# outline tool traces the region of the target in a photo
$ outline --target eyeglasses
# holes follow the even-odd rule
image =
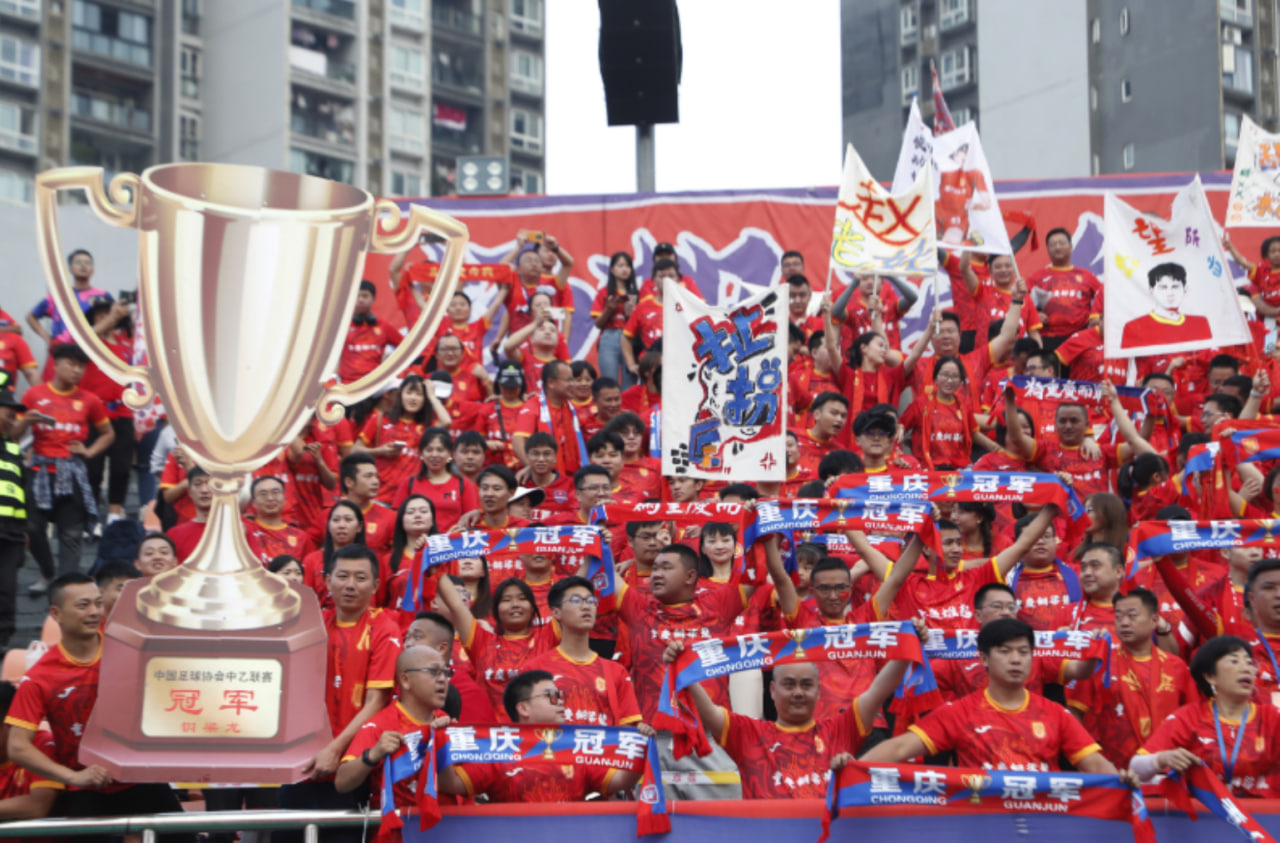
[[[409,673],[422,672],[430,674],[433,678],[437,679],[442,678],[451,679],[455,672],[453,668],[445,667],[425,667],[421,668],[406,669],[402,672]]]
[[[597,606],[600,600],[594,596],[584,596],[575,595],[565,598],[563,602],[573,606]]]
[[[653,541],[658,538],[659,534],[655,532],[637,532],[634,537],[634,541]]]
[[[584,486],[579,491],[589,494],[596,495],[608,494],[613,490],[609,487],[605,486],[594,485],[592,486]]]
[[[1002,612],[1013,612],[1017,610],[1017,606],[1016,602],[1001,602],[993,603],[989,602],[982,607],[984,610],[988,610]]]
[[[866,430],[861,434],[858,435],[870,439],[887,439],[891,437],[891,434],[880,429]]]
[[[821,585],[812,587],[816,593],[824,595],[839,596],[847,595],[851,590],[851,585]]]
[[[545,696],[551,704],[555,705],[562,704],[565,699],[564,693],[558,689],[552,689],[550,690],[530,695],[529,700],[539,697]]]

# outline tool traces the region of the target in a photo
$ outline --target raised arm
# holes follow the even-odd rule
[[[1122,437],[1135,454],[1157,453],[1156,449],[1140,435],[1128,413],[1121,404],[1114,384],[1107,380],[1103,380],[1101,384],[1101,390],[1108,399],[1113,418]],[[1122,460],[1124,455],[1120,455]]]
[[[539,325],[541,320],[531,320],[527,325],[509,335],[503,345],[504,354],[508,359],[517,360],[522,360],[523,354],[519,347],[531,337],[533,333]]]
[[[872,724],[885,703],[891,698],[902,681],[910,663],[904,660],[891,660],[879,671],[867,691],[857,697],[858,712],[863,724]]]
[[[901,311],[904,313],[912,308],[918,299],[919,295],[918,290],[911,284],[904,279],[899,278],[892,276],[887,276],[883,279],[890,283],[892,287],[896,290],[902,302],[902,306]]]
[[[916,365],[923,356],[931,341],[941,319],[941,309],[935,309],[924,333],[913,346],[909,354],[903,362],[904,376],[909,378],[912,374]]]
[[[842,321],[847,318],[847,308],[853,294],[858,285],[856,281],[848,284],[835,301],[832,308],[835,319]],[[827,294],[829,297],[829,290]]]
[[[1058,512],[1058,507],[1053,504],[1045,504],[1034,520],[1023,530],[1015,542],[995,557],[996,565],[1002,577],[1006,576],[1040,538],[1051,525]]]
[[[779,607],[785,617],[793,617],[798,607],[798,596],[790,575],[786,572],[780,551],[778,534],[771,534],[764,539],[764,543],[766,562],[769,575],[774,585]]]
[[[1023,428],[1016,403],[1016,393],[1012,386],[1006,386],[1004,392],[1005,406],[1006,450],[1015,451],[1026,459],[1032,459],[1035,455],[1035,441]]]
[[[704,729],[717,738],[724,733],[727,716],[725,710],[713,702],[699,682],[687,687]],[[662,658],[664,664],[672,664],[685,648],[684,641],[675,640],[669,643],[663,653]]]
[[[893,563],[890,559],[871,544],[864,531],[852,530],[845,533],[861,560],[867,564],[874,576],[883,583],[889,576]]]
[[[832,374],[838,374],[843,361],[839,346],[839,332],[833,321],[833,311],[839,313],[841,306],[840,301],[847,303],[847,298],[852,285],[840,297],[834,307],[821,307],[824,330],[823,342],[834,370]],[[829,299],[829,292],[824,297],[824,302]]]
[[[1016,342],[1027,292],[1025,281],[1019,275],[1015,280],[1013,287],[1011,303],[1002,323],[1001,330],[995,339],[991,341],[990,354],[993,361],[1003,360]]]
[[[409,255],[417,245],[416,244],[408,249],[395,255],[389,265],[388,270],[388,276],[390,287],[393,292],[398,289],[400,275]]]
[[[881,617],[887,617],[896,596],[908,577],[914,570],[923,549],[923,543],[918,535],[914,535],[897,561],[893,563],[887,577],[882,577],[883,581],[873,596],[877,615]]]
[[[470,642],[476,620],[468,603],[464,599],[449,576],[445,575],[437,578],[438,592],[450,614],[453,624],[461,641]]]

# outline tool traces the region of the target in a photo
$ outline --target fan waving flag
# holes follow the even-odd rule
[[[831,821],[839,817],[841,810],[893,805],[946,808],[949,814],[1002,812],[1011,813],[1060,814],[1130,822],[1136,843],[1155,843],[1154,829],[1141,791],[1126,784],[1115,775],[1056,772],[1033,772],[920,766],[904,764],[879,764],[853,761],[833,775],[828,795],[828,809],[819,843],[828,839]]]
[[[838,498],[866,501],[1001,502],[1019,502],[1036,505],[1053,504],[1073,518],[1083,515],[1084,509],[1073,489],[1064,485],[1056,475],[1025,472],[981,472],[965,470],[959,471],[889,471],[879,474],[857,473],[841,477],[831,488]]]
[[[932,164],[927,160],[912,184],[906,189],[892,194],[877,183],[851,144],[847,147],[843,173],[839,189],[831,251],[833,269],[882,275],[903,276],[933,275],[937,268],[935,225],[932,195]]]
[[[1226,227],[1252,227],[1275,228],[1280,222],[1280,160],[1280,134],[1271,134],[1260,128],[1248,115],[1244,113],[1237,144],[1226,217]]]
[[[1280,542],[1280,521],[1271,519],[1195,521],[1176,520],[1166,521],[1143,521],[1136,524],[1130,532],[1127,553],[1128,561],[1126,578],[1134,577],[1140,563],[1146,560],[1190,551],[1239,547],[1273,547]]]
[[[1117,359],[1250,344],[1252,340],[1204,190],[1197,176],[1175,196],[1169,221],[1141,212],[1109,192],[1104,199],[1105,215],[1104,282],[1107,313],[1103,324],[1105,357]]]
[[[662,393],[667,396],[661,417],[662,474],[735,482],[752,481],[781,482],[786,478],[785,420],[787,408],[788,287],[775,287],[725,308],[708,305],[669,280],[664,288]]]

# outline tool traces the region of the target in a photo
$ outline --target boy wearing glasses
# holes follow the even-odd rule
[[[557,687],[565,699],[565,723],[609,726],[634,726],[646,736],[653,734],[652,729],[643,723],[630,676],[620,664],[600,657],[590,646],[590,634],[596,623],[598,601],[590,581],[578,575],[559,580],[547,595],[551,613],[562,631],[559,647],[529,659],[525,666],[525,670],[546,670],[555,676]]]

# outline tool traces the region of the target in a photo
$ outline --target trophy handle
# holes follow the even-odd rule
[[[344,416],[344,405],[354,404],[373,394],[386,380],[390,374],[402,370],[424,348],[429,337],[434,334],[457,287],[469,234],[466,225],[457,220],[418,204],[409,205],[408,224],[400,228],[402,214],[398,205],[390,200],[379,200],[375,206],[375,228],[372,236],[371,251],[390,253],[403,251],[418,241],[424,231],[444,236],[448,241],[437,278],[424,311],[392,354],[370,373],[349,384],[335,384],[329,387],[318,403],[318,416],[325,424],[334,424]],[[389,214],[389,219],[384,222],[382,213]]]
[[[106,375],[126,388],[123,394],[125,404],[136,411],[147,406],[155,399],[146,368],[122,362],[106,345],[84,318],[64,261],[57,216],[57,191],[68,189],[84,189],[90,207],[99,219],[113,226],[128,228],[136,225],[139,179],[136,174],[120,173],[111,180],[109,192],[103,188],[103,169],[96,167],[67,167],[40,173],[35,179],[36,233],[39,253],[54,303],[64,316],[64,323],[75,342]],[[132,203],[132,208],[117,207]]]

